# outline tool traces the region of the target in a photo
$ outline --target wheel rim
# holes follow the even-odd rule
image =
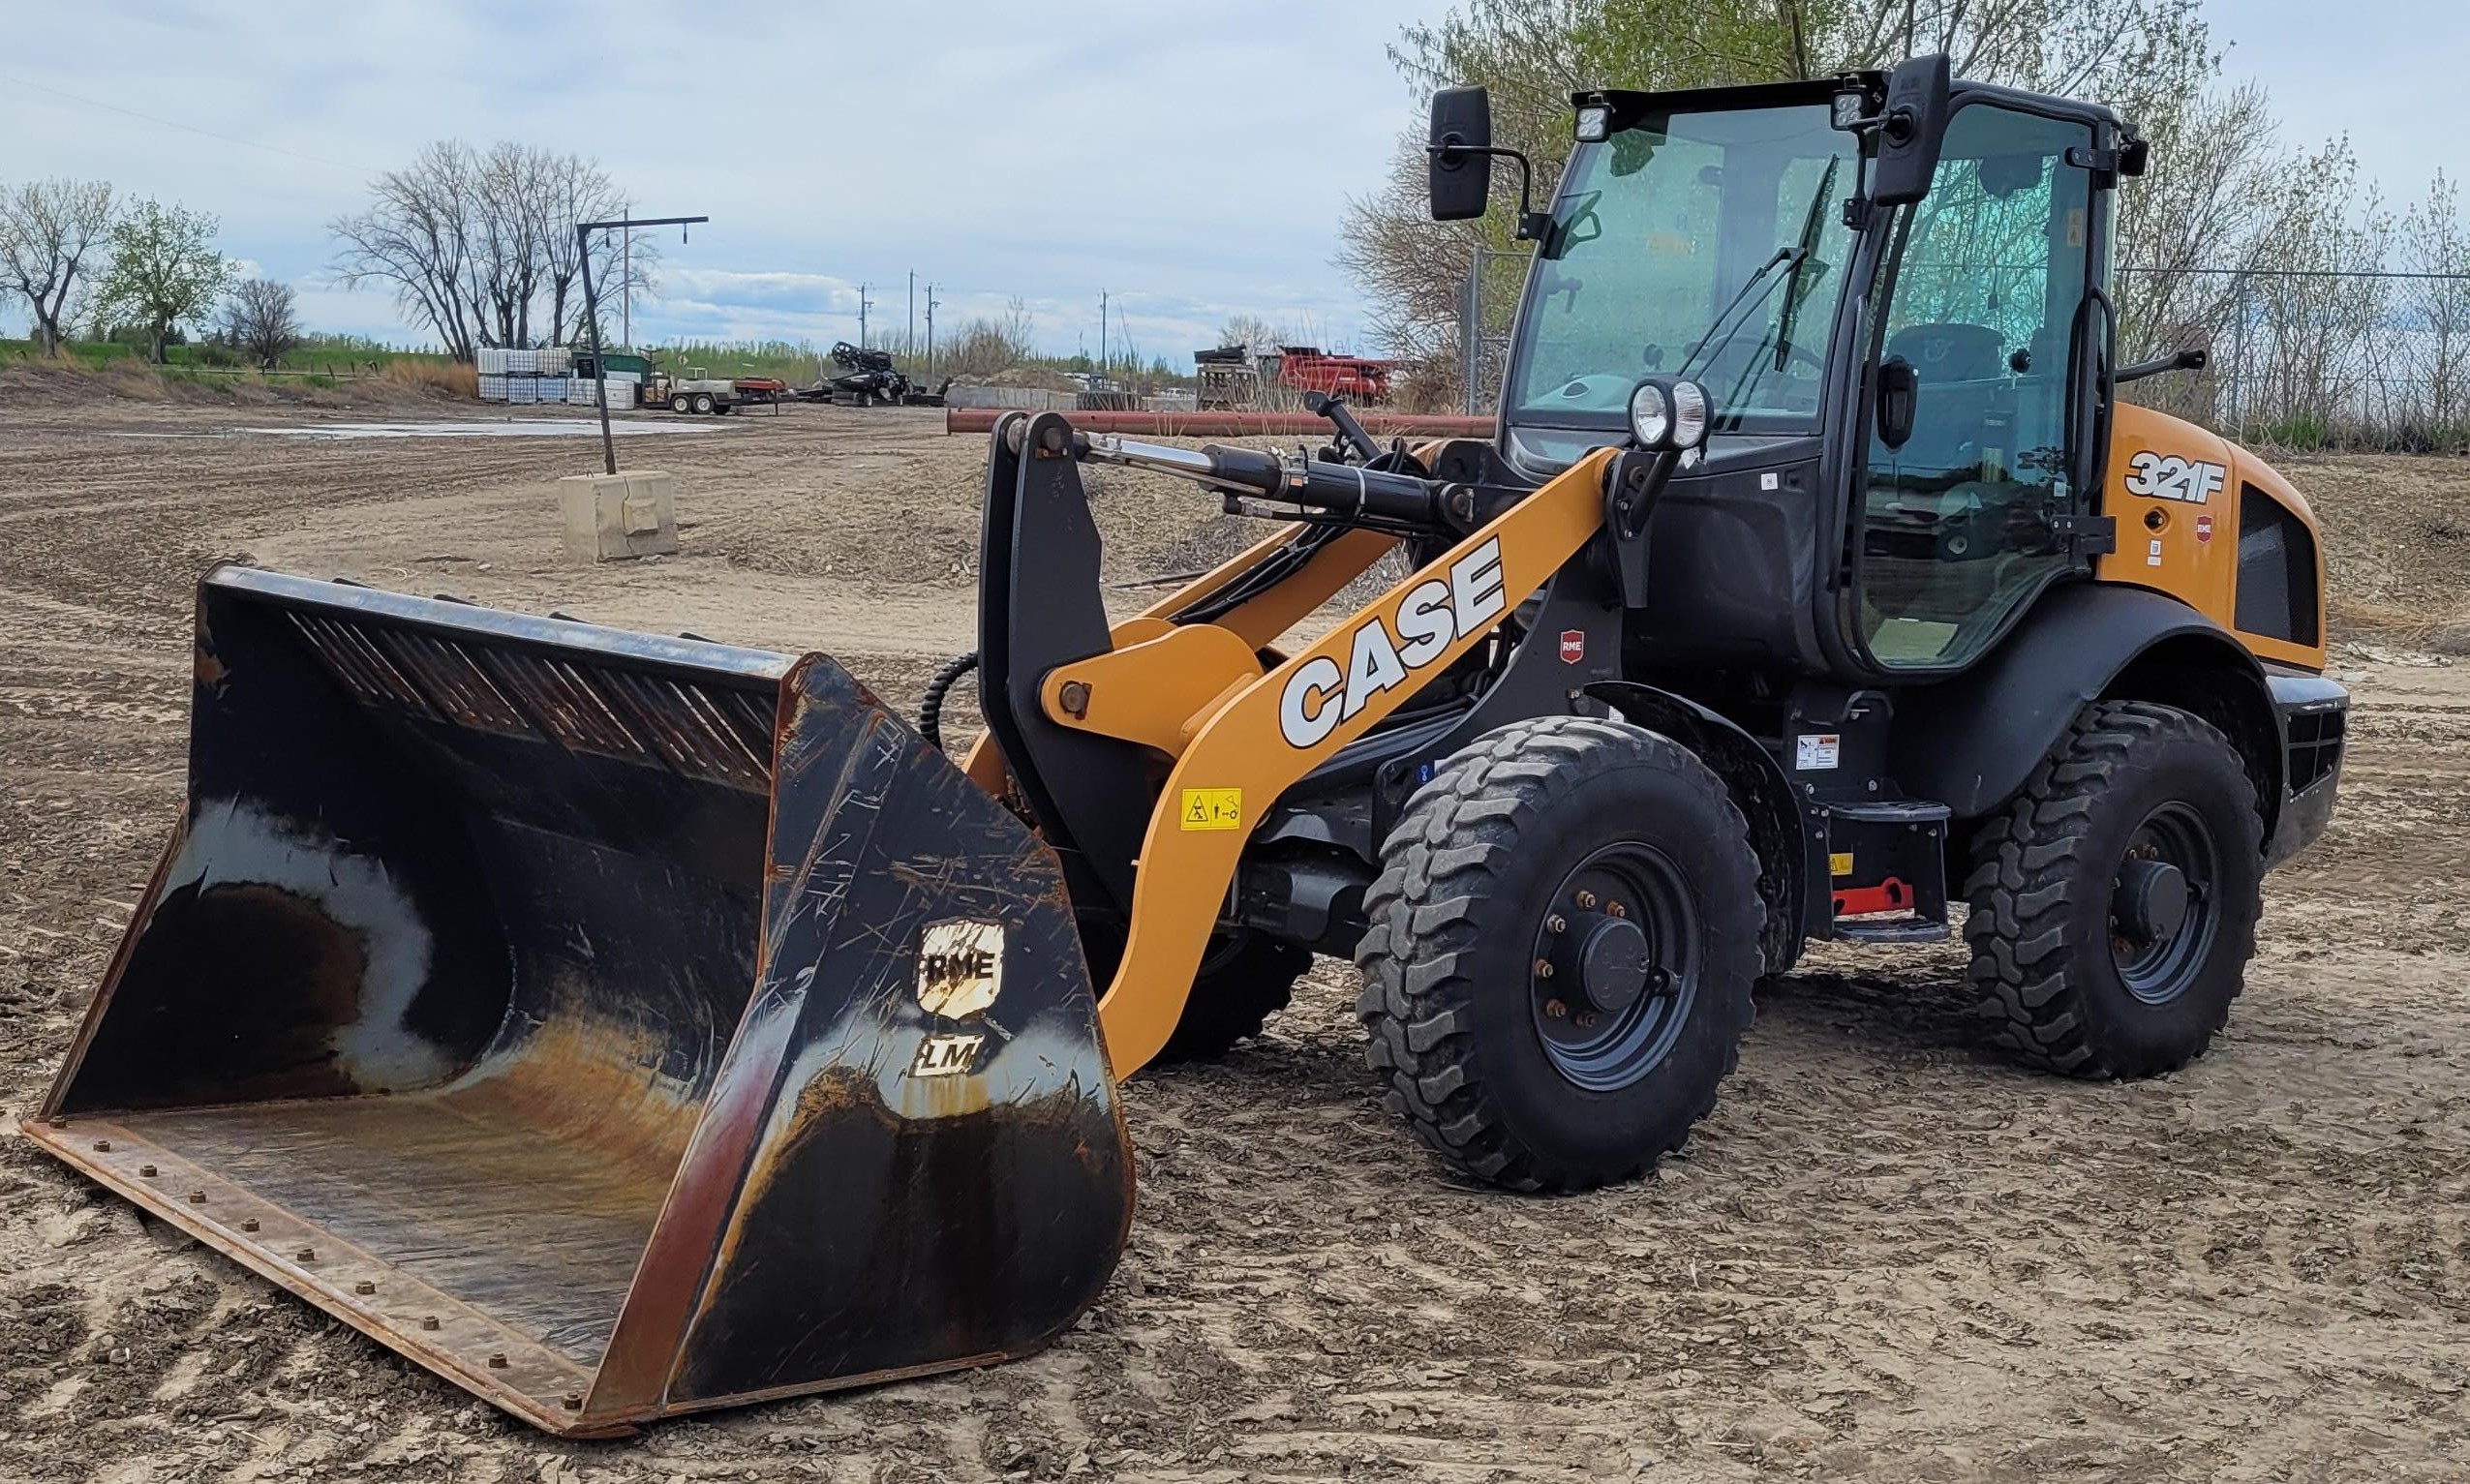
[[[1641,842],[1621,842],[1599,849],[1567,874],[1548,900],[1535,933],[1529,964],[1530,1008],[1539,1040],[1554,1068],[1570,1082],[1592,1091],[1618,1091],[1641,1081],[1668,1056],[1689,1019],[1699,979],[1697,914],[1683,871],[1660,850]]]
[[[2114,873],[2109,921],[2113,956],[2122,984],[2137,1000],[2150,1005],[2164,1005],[2181,996],[2198,977],[2219,930],[2219,851],[2211,831],[2200,814],[2183,803],[2172,802],[2153,808],[2131,835]]]

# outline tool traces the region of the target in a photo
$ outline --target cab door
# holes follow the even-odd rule
[[[1872,386],[1909,371],[1913,392],[1909,434],[1891,442],[1872,416],[1854,548],[1856,628],[1870,660],[1882,671],[1930,672],[1960,670],[1988,650],[2042,587],[2082,567],[2071,530],[2089,491],[2081,472],[2098,458],[2101,366],[2108,333],[2107,299],[2099,294],[2107,192],[2095,190],[2092,124],[1977,102],[1955,109],[1929,195],[1897,215],[1887,256],[1873,291]]]

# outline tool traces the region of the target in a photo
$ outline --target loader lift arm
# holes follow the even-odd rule
[[[992,591],[982,611],[989,737],[966,767],[983,785],[995,781],[997,750],[1072,875],[1120,888],[1125,938],[1099,1008],[1114,1075],[1123,1077],[1154,1058],[1174,1031],[1213,933],[1220,927],[1243,848],[1272,803],[1296,782],[1389,716],[1548,583],[1603,525],[1609,450],[1600,450],[1490,519],[1478,521],[1473,491],[1411,475],[1235,449],[1184,450],[1082,438],[1057,413],[1010,419],[997,429],[991,462],[987,566]],[[1082,460],[1138,464],[1222,490],[1296,502],[1304,523],[1340,526],[1285,577],[1225,612],[1178,622],[1319,532],[1266,540],[1081,649],[1035,652],[1058,628],[1052,607],[1095,592],[1095,542],[1077,470]],[[1452,541],[1438,555],[1313,644],[1284,657],[1266,647],[1409,533]],[[1077,571],[1057,568],[1057,531],[1078,531]]]

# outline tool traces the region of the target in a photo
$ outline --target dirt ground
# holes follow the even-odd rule
[[[2351,610],[2399,611],[2419,628],[2345,646],[2338,666],[2361,697],[2341,810],[2331,838],[2269,884],[2266,930],[2245,996],[2212,1053],[2181,1075],[2137,1085],[2088,1085],[2021,1073],[1975,1049],[1959,952],[1823,952],[1759,994],[1759,1017],[1714,1117],[1653,1182],[1574,1199],[1512,1198],[1448,1179],[1381,1110],[1349,1016],[1353,970],[1326,961],[1296,1008],[1222,1065],[1144,1073],[1125,1094],[1141,1160],[1132,1249],[1096,1312],[1048,1353],[1005,1368],[668,1423],[616,1443],[559,1444],[509,1421],[0,1136],[0,1479],[905,1480],[1024,1478],[1293,1479],[2461,1480],[2470,1467],[2470,667],[2425,651],[2425,632],[2466,613],[2458,549],[2470,471],[2458,463],[2344,460],[2293,467],[2325,510]],[[11,405],[0,434],[0,1105],[20,1114],[40,1096],[130,915],[180,799],[192,583],[218,557],[750,645],[825,649],[904,707],[941,656],[968,646],[979,443],[941,438],[935,414],[801,409],[628,439],[621,456],[682,477],[686,552],[654,563],[567,566],[541,481],[595,467],[592,442],[553,438],[333,439],[227,431],[450,414],[440,407],[251,407],[76,398]],[[1100,500],[1116,582],[1196,566],[1241,533],[1185,487],[1118,475]]]

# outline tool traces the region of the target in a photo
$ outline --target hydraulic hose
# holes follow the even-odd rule
[[[930,681],[925,690],[918,714],[918,729],[928,742],[938,750],[944,750],[940,722],[947,695],[955,683],[978,667],[980,657],[977,651],[969,651],[957,656],[943,665]]]

